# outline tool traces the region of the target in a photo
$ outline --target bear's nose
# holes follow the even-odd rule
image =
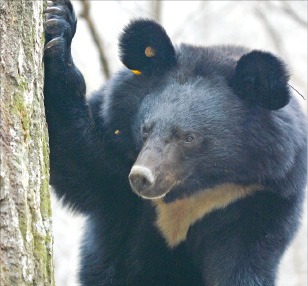
[[[133,166],[129,175],[129,179],[131,187],[132,187],[133,191],[140,195],[144,192],[152,187],[154,183],[154,176],[150,169],[146,167],[136,165],[138,166]]]

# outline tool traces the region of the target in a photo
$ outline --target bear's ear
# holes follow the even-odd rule
[[[176,64],[175,51],[170,39],[164,29],[157,23],[151,20],[141,19],[132,22],[125,28],[119,40],[120,58],[124,65],[136,74],[146,73],[144,74],[162,73],[172,67]]]
[[[279,59],[270,53],[255,50],[241,57],[238,62],[232,79],[231,84],[237,94],[244,99],[255,105],[271,110],[277,110],[288,104],[290,99],[290,93],[288,83],[289,75],[283,62]]]

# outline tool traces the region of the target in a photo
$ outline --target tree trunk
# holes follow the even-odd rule
[[[0,67],[1,85],[0,118],[0,247],[0,286],[27,285],[54,285],[52,255],[51,214],[49,190],[49,174],[48,141],[43,102],[43,73],[42,54],[44,41],[43,36],[43,11],[44,1],[20,0],[16,1],[8,0],[0,0],[0,23],[1,45]]]

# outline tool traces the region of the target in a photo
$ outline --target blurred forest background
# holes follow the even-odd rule
[[[288,64],[291,77],[290,83],[301,95],[294,93],[306,111],[307,100],[302,99],[307,97],[307,1],[94,1],[83,0],[72,1],[79,21],[76,34],[72,46],[75,63],[84,75],[89,93],[99,88],[105,81],[123,67],[118,57],[118,37],[125,25],[133,18],[153,18],[163,25],[174,44],[184,42],[197,45],[232,44],[245,46],[253,49],[268,50],[280,56]],[[85,218],[78,214],[74,214],[53,198],[53,215],[55,267],[57,286],[77,286],[76,271],[78,267],[78,248]],[[307,286],[307,207],[306,205],[301,229],[283,259],[279,272],[278,286]]]

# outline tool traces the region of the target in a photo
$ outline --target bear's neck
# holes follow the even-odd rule
[[[175,201],[171,203],[166,203],[161,199],[154,200],[153,203],[156,206],[157,218],[155,223],[170,248],[172,248],[185,241],[189,227],[209,213],[215,210],[223,208],[236,201],[244,198],[258,190],[261,190],[260,186],[254,185],[245,186],[233,184],[223,184],[213,188],[204,190],[190,197]]]

